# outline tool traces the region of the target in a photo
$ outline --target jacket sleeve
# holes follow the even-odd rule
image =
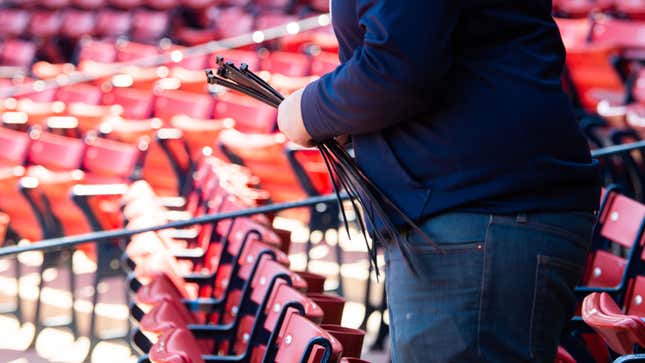
[[[364,30],[363,43],[354,52],[351,58],[332,72],[307,86],[303,93],[301,107],[305,127],[315,141],[343,134],[354,135],[376,132],[430,108],[428,102],[433,87],[451,67],[451,36],[458,20],[460,0],[357,0],[359,25]]]

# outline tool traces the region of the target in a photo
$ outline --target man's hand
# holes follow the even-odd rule
[[[278,126],[280,131],[284,133],[289,140],[297,144],[305,147],[309,147],[313,146],[311,138],[305,127],[301,111],[301,98],[304,89],[301,89],[286,97],[279,107],[278,114]]]

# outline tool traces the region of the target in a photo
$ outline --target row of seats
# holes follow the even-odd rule
[[[553,10],[558,16],[575,17],[585,17],[595,12],[601,12],[612,13],[629,18],[636,19],[645,19],[645,2],[641,0],[553,0]]]
[[[276,10],[283,11],[289,7],[300,6],[308,6],[320,12],[329,12],[329,2],[321,0],[204,0],[195,3],[183,0],[70,0],[5,0],[0,3],[1,7],[8,7],[30,9],[37,8],[54,9],[63,9],[72,7],[82,9],[92,10],[107,7],[129,10],[135,8],[145,6],[154,9],[165,10],[182,6],[195,7],[201,9],[210,6],[224,6],[257,7],[263,10]]]
[[[168,38],[177,43],[188,45],[195,45],[214,40],[232,37],[286,24],[319,13],[305,10],[294,13],[285,13],[285,6],[276,6],[278,10],[270,11],[262,8],[207,6],[200,0],[191,2],[186,0],[186,6],[200,8],[195,10],[174,7],[173,2],[157,1],[163,5],[156,8],[139,7],[131,1],[118,1],[132,6],[125,9],[110,7],[88,10],[65,7],[61,9],[40,9],[0,8],[0,38],[4,41],[2,48],[18,50],[25,55],[21,58],[0,57],[0,65],[11,66],[27,66],[36,58],[53,62],[73,61],[80,41],[89,38],[102,40],[122,38],[150,44],[154,44]]]
[[[255,215],[195,227],[194,238],[188,240],[171,237],[178,231],[164,231],[133,236],[125,250],[125,260],[130,272],[129,284],[135,303],[131,308],[131,315],[138,325],[133,335],[134,343],[150,362],[207,362],[228,359],[243,362],[339,362],[359,362],[363,331],[339,326],[344,299],[323,293],[324,277],[288,269],[288,235],[272,230],[269,216]],[[221,181],[236,173],[224,170],[231,166],[207,157],[196,174],[193,190],[183,210],[191,216],[244,209],[257,205],[247,188],[249,171],[237,169],[236,183]],[[136,229],[168,221],[168,210],[160,205],[154,192],[146,182],[136,182],[123,197],[123,212],[129,228]]]

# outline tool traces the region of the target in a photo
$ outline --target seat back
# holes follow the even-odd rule
[[[275,352],[269,352],[268,357],[268,362],[283,363],[297,363],[305,361],[312,362],[332,362],[337,360],[340,356],[343,348],[340,342],[329,333],[322,328],[301,315],[297,314],[295,310],[288,313],[275,342],[277,345]]]
[[[0,166],[15,166],[22,165],[25,161],[29,148],[30,138],[26,133],[15,131],[5,128],[0,128]]]
[[[82,140],[69,137],[61,136],[41,131],[40,129],[34,128],[28,133],[31,139],[31,143],[27,158],[29,164],[41,165],[51,170],[72,170],[80,168],[85,148],[85,144]]]
[[[112,178],[124,182],[128,181],[133,175],[136,168],[142,160],[142,155],[147,147],[145,144],[133,145],[96,137],[92,136],[87,136],[86,141],[87,145],[85,155],[83,159],[82,166],[85,171],[100,177]]]
[[[232,118],[235,122],[235,128],[241,132],[250,133],[270,133],[274,131],[276,126],[277,113],[276,109],[263,104],[249,97],[233,93],[228,93],[218,97],[215,103],[214,118]]]

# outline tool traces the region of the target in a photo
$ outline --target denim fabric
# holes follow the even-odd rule
[[[582,276],[590,241],[593,218],[592,213],[540,213],[509,215],[495,215],[460,213],[443,214],[426,221],[421,227],[444,250],[443,254],[435,250],[415,233],[407,233],[407,238],[414,252],[413,261],[419,273],[416,277],[408,267],[399,250],[393,245],[386,247],[386,284],[389,306],[393,363],[445,363],[490,362],[495,363],[536,362],[553,363],[562,328],[574,311],[575,299],[572,290]]]

